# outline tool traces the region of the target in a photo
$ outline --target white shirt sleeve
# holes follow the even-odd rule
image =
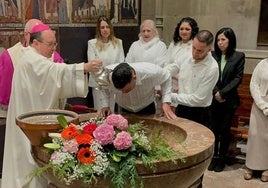
[[[92,61],[91,60],[96,58],[97,55],[95,43],[92,41],[96,41],[94,40],[89,40],[88,43],[87,53],[87,57],[88,61]]]
[[[179,73],[180,77],[179,78],[179,89],[178,94],[174,93],[171,93],[171,98],[172,102],[187,106],[196,107],[205,107],[210,105],[212,101],[213,96],[212,95],[212,91],[216,84],[218,79],[219,74],[218,67],[216,62],[209,61],[206,65],[201,63],[197,68],[193,68],[194,65],[192,65],[188,62],[181,65],[181,69]]]

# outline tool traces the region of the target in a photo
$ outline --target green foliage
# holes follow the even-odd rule
[[[53,167],[54,166],[50,163],[48,163],[48,164],[42,167],[36,169],[29,174],[29,177],[38,176],[38,177],[43,173],[49,169]]]
[[[154,162],[162,160],[170,160],[176,163],[178,158],[179,159],[184,162],[184,157],[182,153],[175,151],[170,147],[165,139],[162,129],[158,127],[149,130],[142,121],[137,123],[129,125],[127,130],[130,134],[132,138],[132,147],[126,150],[117,150],[113,147],[107,147],[105,150],[105,156],[107,155],[108,159],[107,160],[109,165],[104,172],[104,178],[111,180],[111,188],[124,188],[128,183],[133,188],[139,188],[144,187],[142,179],[137,170],[137,161],[142,163],[142,164],[154,173],[156,170],[156,166]],[[67,184],[72,182],[73,180],[82,179],[85,184],[93,184],[97,182],[99,176],[95,173],[91,165],[85,165],[78,162],[72,158],[66,157],[64,161],[58,165],[56,164],[49,163],[43,167],[37,169],[30,175],[39,175],[43,172],[52,169],[53,175],[57,177],[61,181]],[[65,122],[60,117],[59,121]],[[68,181],[66,179],[68,177]]]
[[[150,135],[149,140],[145,141],[144,138],[148,138],[142,136],[146,132],[143,130],[147,130],[147,132],[150,132],[148,128],[142,124],[144,122],[139,122],[128,126],[128,131],[134,139],[133,140],[133,144],[129,151],[120,151],[112,150],[110,157],[113,159],[105,173],[105,178],[110,178],[113,188],[124,188],[129,182],[132,188],[139,188],[144,186],[141,178],[138,173],[136,166],[138,160],[142,161],[143,165],[144,165],[154,172],[156,171],[155,161],[164,159],[173,161],[175,163],[177,158],[183,160],[183,155],[178,152],[173,150],[167,143],[165,139],[163,139],[162,131],[161,129],[157,129],[151,132]],[[120,160],[114,158],[115,154]]]
[[[136,157],[132,155],[129,155],[118,163],[119,162],[111,162],[107,170],[106,169],[105,177],[110,179],[112,184],[112,187],[117,188],[124,188],[127,183],[130,182],[131,187],[134,188],[138,188],[143,187],[143,184],[139,175],[136,168]]]
[[[160,128],[158,131],[152,132],[149,138],[151,146],[152,150],[151,148],[150,154],[152,158],[152,160],[161,160],[165,159],[173,161],[175,163],[176,163],[175,159],[179,159],[183,161],[185,156],[181,153],[180,152],[176,152],[170,147],[165,139],[164,139],[162,135],[161,137],[162,131]]]

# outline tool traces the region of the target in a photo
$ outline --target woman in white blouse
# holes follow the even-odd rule
[[[161,67],[163,67],[165,63],[167,58],[166,54],[167,52],[167,48],[165,43],[160,40],[158,31],[157,29],[154,21],[149,19],[143,21],[140,26],[139,40],[136,41],[132,43],[127,54],[126,58],[126,62],[129,63],[146,62],[158,65]],[[160,90],[160,86],[156,86],[155,88],[155,92],[157,93],[155,102],[157,110],[157,114],[161,113]]]
[[[167,56],[168,58],[165,65],[166,66],[169,64],[175,63],[182,62],[181,60],[192,55],[192,40],[198,32],[199,28],[196,21],[193,18],[189,17],[183,17],[179,22],[176,27],[174,32],[173,39],[170,44],[167,51]],[[172,84],[173,86],[172,91],[177,94],[178,89],[178,75],[175,75],[172,79]],[[176,107],[178,105],[176,104],[172,104],[172,106]]]
[[[113,27],[109,19],[103,16],[100,16],[97,22],[96,30],[96,34],[95,38],[88,41],[88,48],[87,53],[88,61],[97,58],[101,59],[103,63],[104,68],[105,67],[111,64],[120,63],[124,62],[124,52],[123,47],[122,40],[115,37]],[[93,100],[95,101],[97,97],[97,93],[96,88],[97,90],[98,85],[91,75],[89,79],[89,86],[92,87]],[[114,103],[112,99],[111,98],[111,102],[110,106],[112,110],[113,108]],[[98,109],[98,107],[94,106],[95,109]]]
[[[157,29],[153,20],[144,20],[140,26],[139,40],[133,42],[129,49],[129,50],[126,57],[126,63],[147,62],[152,63],[160,66],[163,67],[166,60],[166,55],[167,49],[165,43],[160,40],[159,35]]]

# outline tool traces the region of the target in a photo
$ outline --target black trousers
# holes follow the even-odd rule
[[[228,152],[232,136],[231,133],[231,128],[232,122],[236,109],[235,107],[231,107],[227,105],[224,103],[219,103],[214,101],[212,104],[211,108],[212,112],[212,125],[211,129],[213,132],[215,136],[215,142],[214,155],[220,157],[225,158]]]
[[[175,113],[178,117],[180,117],[194,121],[203,125],[209,128],[211,128],[211,114],[210,107],[190,107],[182,105],[178,105],[176,108]]]
[[[182,105],[178,105],[176,108],[175,113],[178,117],[180,117],[194,121],[203,125],[209,128],[210,130],[211,126],[211,112],[210,107],[190,107]],[[201,178],[200,176],[200,184],[196,187],[198,188],[202,188],[203,176],[205,175],[202,174]]]
[[[127,110],[123,108],[121,108],[122,110],[122,112],[130,113],[134,114],[145,115],[152,115],[156,113],[156,110],[155,103],[153,102],[141,110],[137,112],[132,112]],[[115,110],[114,110],[117,114],[118,112],[118,105],[116,102],[115,106]]]

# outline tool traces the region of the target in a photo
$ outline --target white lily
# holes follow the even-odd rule
[[[60,133],[48,133],[48,136],[52,138],[62,138]]]

